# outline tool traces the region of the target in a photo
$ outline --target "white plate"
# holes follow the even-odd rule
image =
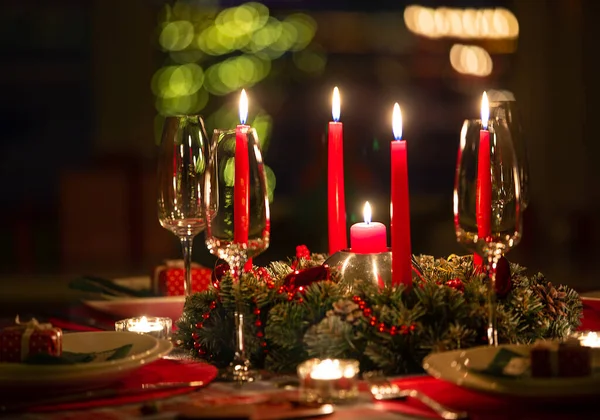
[[[166,340],[158,340],[150,336],[124,332],[107,332],[89,332],[65,334],[63,338],[63,350],[74,352],[99,352],[116,348],[126,344],[133,344],[130,354],[126,357],[112,361],[96,362],[65,365],[34,365],[15,363],[0,363],[0,387],[25,386],[30,387],[55,386],[67,388],[75,387],[100,386],[119,379],[127,375],[133,370],[137,369],[168,354],[172,348],[171,342]]]
[[[424,359],[423,366],[428,373],[437,378],[451,382],[464,387],[486,392],[523,397],[559,397],[591,395],[600,395],[600,376],[597,372],[587,377],[573,378],[533,378],[529,377],[517,378],[510,378],[498,377],[474,372],[470,369],[481,369],[489,365],[499,348],[485,346],[464,350],[460,350],[431,354]],[[525,345],[505,345],[499,347],[504,347],[528,357],[531,346]],[[466,364],[472,368],[467,369]]]
[[[185,296],[171,296],[169,297],[131,298],[117,298],[109,300],[84,300],[83,303],[87,306],[104,313],[112,315],[120,319],[143,316],[164,317],[170,318],[175,322],[182,316],[185,300]]]

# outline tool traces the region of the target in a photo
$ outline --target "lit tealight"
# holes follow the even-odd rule
[[[172,321],[170,318],[158,317],[149,317],[144,316],[125,319],[115,322],[115,331],[121,331],[132,332],[140,334],[147,334],[160,339],[166,339],[170,337],[172,326]]]
[[[600,337],[597,332],[590,332],[582,334],[578,337],[578,338],[582,346],[594,348],[600,348]]]
[[[298,373],[301,385],[300,390],[300,396],[303,401],[313,402],[328,403],[357,398],[358,393],[357,376],[359,372],[359,362],[354,360],[324,359],[326,360],[315,359],[311,359],[301,363],[298,367]]]

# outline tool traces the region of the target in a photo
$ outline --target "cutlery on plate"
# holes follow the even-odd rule
[[[132,388],[117,389],[111,388],[92,390],[65,395],[60,395],[34,400],[0,405],[0,415],[11,414],[22,412],[37,407],[80,402],[96,399],[105,398],[111,398],[136,395],[159,390],[166,390],[182,388],[199,388],[205,385],[205,381],[192,381],[188,382],[161,382],[157,383],[143,384],[138,387]]]
[[[386,401],[404,399],[408,397],[415,398],[437,413],[441,418],[449,420],[464,419],[468,418],[467,412],[454,410],[441,404],[425,394],[415,389],[401,388],[397,385],[392,383],[384,377],[377,374],[372,374],[366,373],[363,378],[368,382],[370,391],[376,401]]]

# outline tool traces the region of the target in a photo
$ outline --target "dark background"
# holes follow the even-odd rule
[[[331,87],[338,84],[343,96],[342,115],[345,131],[346,201],[349,225],[359,219],[365,199],[373,202],[375,219],[388,224],[389,170],[390,113],[393,102],[400,102],[405,114],[404,137],[408,140],[413,252],[440,256],[465,252],[454,240],[451,198],[459,130],[464,119],[477,117],[481,91],[492,88],[510,90],[516,95],[529,154],[531,203],[525,213],[525,234],[522,242],[508,257],[546,275],[553,281],[586,290],[598,288],[598,223],[600,167],[596,163],[600,146],[595,129],[599,112],[598,3],[590,0],[555,0],[416,2],[424,7],[504,7],[516,14],[520,30],[518,40],[503,41],[431,39],[413,34],[404,27],[402,15],[409,1],[264,1],[273,16],[282,17],[299,10],[313,17],[319,25],[313,40],[327,61],[320,73],[305,75],[292,71],[291,53],[274,60],[270,75],[249,89],[250,98],[273,119],[264,161],[275,171],[277,182],[272,210],[272,244],[257,263],[293,256],[297,244],[305,244],[313,251],[327,251],[326,208],[326,125],[330,118]],[[155,98],[151,89],[152,75],[169,60],[158,44],[164,2],[136,0],[44,1],[18,1],[0,7],[0,147],[0,281],[4,289],[39,278],[66,279],[83,272],[109,276],[147,274],[164,259],[181,256],[177,239],[158,225],[155,206]],[[452,69],[447,54],[455,42],[482,45],[491,52],[495,70],[487,77],[462,76]],[[213,98],[201,112],[207,116],[224,104],[236,109],[237,93]],[[214,260],[197,236],[194,260],[212,267]],[[215,8],[238,5],[235,1],[185,2]],[[353,27],[338,32],[335,22],[355,22]]]

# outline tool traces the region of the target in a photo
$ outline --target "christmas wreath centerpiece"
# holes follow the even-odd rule
[[[305,246],[299,246],[294,260],[279,261],[245,274],[240,286],[245,306],[246,348],[255,367],[277,372],[293,371],[299,363],[311,357],[353,358],[360,361],[362,370],[381,370],[389,374],[420,372],[423,357],[429,353],[485,344],[488,312],[486,276],[474,269],[472,256],[453,256],[438,259],[424,255],[415,257],[422,274],[414,277],[410,291],[401,287],[381,287],[353,278],[351,288],[336,270],[326,266],[324,254],[310,254]],[[504,260],[498,268],[496,290],[499,340],[508,343],[529,343],[541,338],[565,338],[578,327],[582,314],[582,303],[577,293],[566,285],[554,286],[540,273],[528,277],[523,267]],[[213,286],[207,291],[195,294],[187,299],[183,314],[178,323],[177,342],[195,356],[220,366],[228,365],[234,355],[234,310],[233,281],[223,266],[218,266],[213,275]]]

